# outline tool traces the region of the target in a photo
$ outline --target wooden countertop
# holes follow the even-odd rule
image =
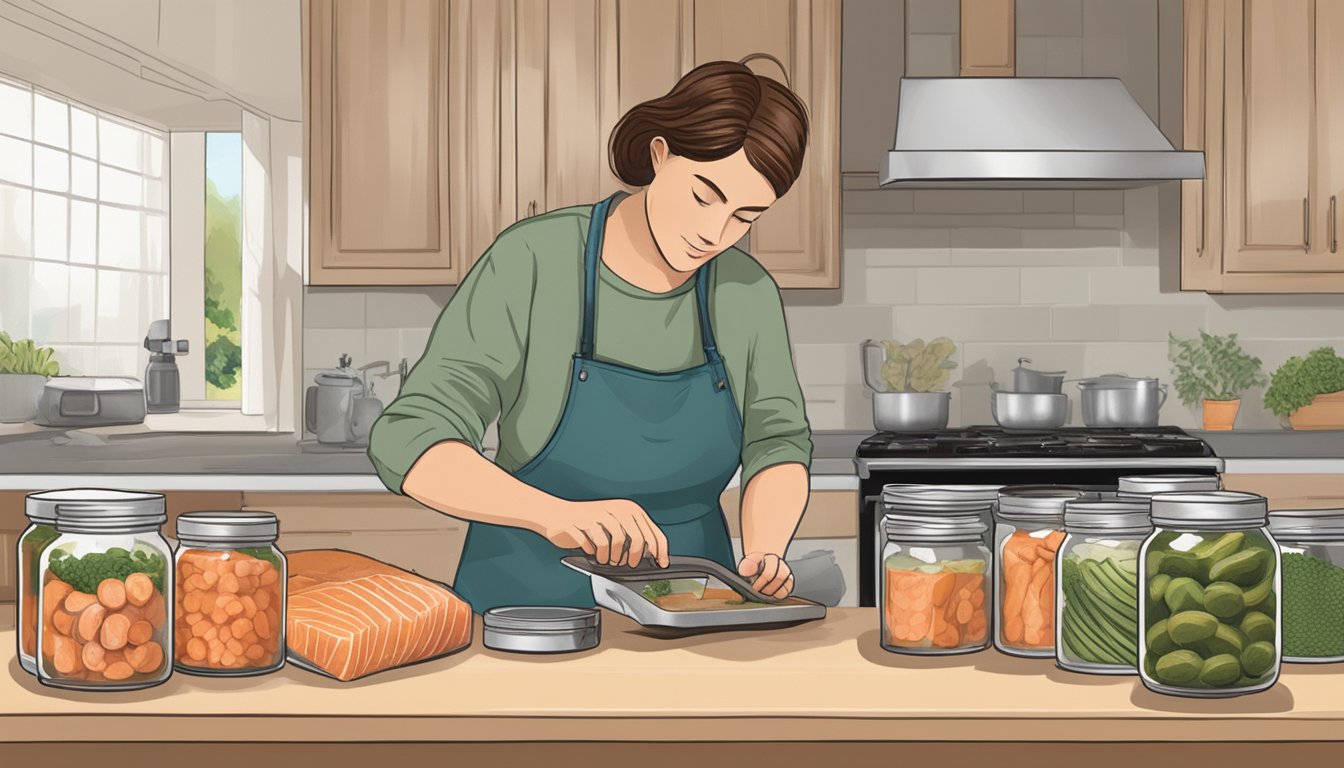
[[[825,621],[761,633],[732,632],[668,640],[645,636],[627,619],[605,612],[602,646],[581,654],[534,657],[493,652],[481,646],[479,618],[474,646],[455,656],[349,683],[335,682],[292,667],[258,678],[210,679],[177,674],[158,688],[128,693],[78,693],[44,687],[17,666],[12,614],[4,615],[0,636],[7,674],[0,676],[0,742],[173,740],[486,742],[491,741],[999,741],[1344,741],[1344,666],[1287,665],[1279,683],[1268,692],[1233,699],[1201,700],[1167,697],[1147,692],[1136,678],[1084,676],[1057,670],[1051,661],[1013,659],[991,650],[961,657],[920,658],[891,654],[879,648],[875,609],[834,609]]]

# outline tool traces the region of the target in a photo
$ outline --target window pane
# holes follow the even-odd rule
[[[157,209],[162,209],[164,206],[164,196],[163,189],[165,185],[162,181],[149,178],[142,179],[144,206],[148,208]]]
[[[148,145],[145,174],[155,178],[162,178],[166,154],[166,142],[161,138],[151,134],[148,138]]]
[[[94,203],[75,200],[71,201],[70,218],[70,243],[69,256],[72,263],[97,264],[97,209]]]
[[[40,193],[36,193],[34,199],[33,254],[36,258],[63,261],[67,260],[67,200],[62,196]]]
[[[75,155],[71,161],[71,190],[72,194],[90,198],[96,198],[98,191],[98,169],[95,162]]]
[[[96,368],[100,376],[113,376],[140,377],[144,374],[138,363],[139,349],[134,345],[100,346],[96,348],[97,355]]]
[[[98,244],[98,265],[134,269],[141,269],[141,214],[137,211],[126,210],[100,204],[99,209]],[[102,318],[103,310],[100,300],[99,313]]]
[[[31,266],[33,262],[25,259],[8,258],[0,257],[0,330],[4,330],[14,338],[29,338],[29,305]]]
[[[0,255],[31,257],[32,192],[28,190],[0,184]]]
[[[100,166],[100,201],[129,205],[140,206],[144,205],[143,180],[139,175],[105,166]]]
[[[241,225],[241,194],[242,142],[240,133],[206,133],[205,290],[206,328],[206,398],[213,400],[236,400],[241,398],[241,380],[242,376],[240,323],[242,294]]]
[[[54,353],[53,358],[59,363],[61,375],[92,375],[100,373],[97,368],[97,347],[91,346],[53,345]]]
[[[0,82],[0,133],[26,138],[31,138],[32,105],[32,94],[30,90],[13,86]]]
[[[153,214],[145,214],[143,219],[145,228],[144,235],[144,268],[151,271],[166,273],[170,272],[165,258],[164,245],[167,235],[167,218],[161,215]]]
[[[144,166],[144,136],[142,132],[116,121],[99,117],[99,158],[101,162],[114,165],[137,172],[142,171]]]
[[[71,107],[71,151],[92,158],[97,158],[97,120],[93,114],[77,107]]]
[[[95,340],[95,301],[97,282],[97,273],[93,268],[79,267],[71,267],[69,275],[69,307],[68,318],[69,340],[76,342],[91,342]]]
[[[167,275],[149,275],[144,277],[144,285],[145,329],[149,328],[147,323],[157,319],[165,319],[169,317],[169,283]]]
[[[40,146],[36,146],[34,160],[34,186],[39,188],[62,192],[68,191],[69,176],[69,155],[63,151]]]
[[[39,142],[59,147],[68,150],[68,108],[66,104],[39,94],[35,94],[34,139]]]
[[[39,261],[33,263],[32,282],[32,293],[30,305],[30,335],[39,344],[67,341],[68,332],[68,269],[66,265]]]
[[[31,184],[32,160],[32,145],[25,141],[5,136],[0,136],[0,181],[8,181],[25,185]]]
[[[100,342],[137,342],[142,340],[147,326],[141,326],[141,316],[140,275],[135,273],[110,271],[99,271],[98,279],[96,339]]]

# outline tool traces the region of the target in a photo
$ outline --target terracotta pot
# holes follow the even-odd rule
[[[1233,429],[1240,406],[1240,399],[1223,401],[1217,400],[1204,400],[1202,405],[1203,411],[1203,428],[1208,431],[1227,431]]]
[[[1293,429],[1301,430],[1324,429],[1344,429],[1344,391],[1327,394],[1317,395],[1310,404],[1299,409],[1289,416],[1289,421]]]

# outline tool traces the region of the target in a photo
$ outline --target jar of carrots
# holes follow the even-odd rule
[[[37,669],[40,682],[50,686],[89,690],[126,690],[152,687],[169,679],[173,667],[164,649],[173,629],[168,606],[172,600],[171,550],[159,530],[166,519],[164,498],[161,494],[89,489],[64,492],[67,497],[56,503],[56,538],[39,555],[40,591],[38,603]]]
[[[923,655],[961,654],[982,650],[989,645],[991,599],[988,595],[991,554],[984,541],[987,528],[980,516],[993,506],[980,489],[927,486],[920,488],[884,489],[884,513],[882,525],[886,541],[882,557],[881,645],[890,652]]]
[[[995,532],[994,567],[996,628],[993,645],[1002,652],[1017,656],[1053,658],[1055,654],[1055,558],[1064,538],[1064,512],[1066,501],[1084,498],[1099,498],[1099,494],[1064,486],[1010,486],[1000,489],[994,512]]]
[[[275,543],[279,531],[276,517],[267,511],[193,512],[178,516],[176,527],[179,546],[176,556],[174,663],[179,671],[198,675],[237,676],[265,674],[280,669],[285,661],[286,559]]]
[[[25,513],[30,525],[19,535],[16,562],[18,567],[17,592],[19,596],[16,629],[20,665],[23,670],[33,675],[37,674],[36,654],[38,625],[38,605],[41,589],[41,575],[39,571],[39,558],[43,550],[60,535],[56,528],[56,503],[70,491],[48,491],[28,494],[25,500]]]

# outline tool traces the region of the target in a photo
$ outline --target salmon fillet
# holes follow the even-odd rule
[[[343,550],[312,550],[287,553],[288,566],[287,649],[343,682],[456,651],[470,644],[472,635],[472,614],[470,605],[446,587],[368,557]]]

